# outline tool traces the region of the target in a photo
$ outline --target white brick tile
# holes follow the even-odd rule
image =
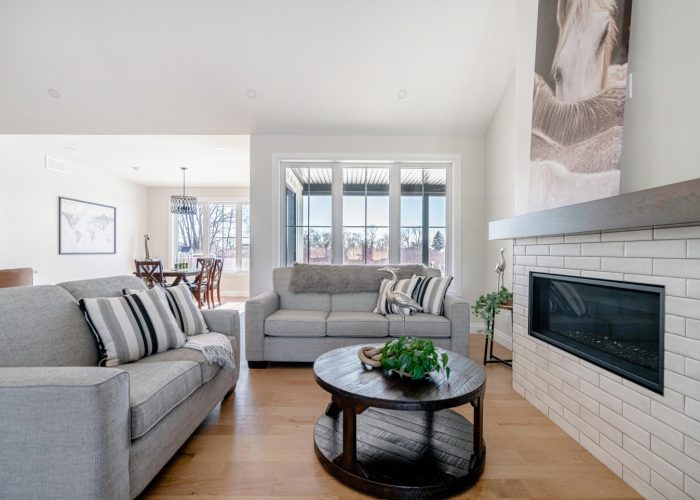
[[[550,363],[547,369],[551,371],[552,366],[559,366],[559,367],[563,366],[563,357],[557,349],[549,348],[545,356]]]
[[[580,418],[589,425],[596,429],[603,435],[619,446],[623,446],[623,436],[622,432],[598,416],[593,413],[585,407],[581,407],[579,413]]]
[[[513,289],[513,293],[517,295],[526,296],[528,296],[528,287],[521,285],[514,285]]]
[[[525,270],[525,266],[514,265],[513,268],[513,273],[516,275],[521,275],[525,276],[526,275]]]
[[[622,474],[622,463],[584,435],[580,435],[580,444],[595,457],[620,477]]]
[[[553,411],[559,414],[563,415],[564,409],[562,404],[557,401],[548,394],[547,390],[542,390],[538,387],[535,394],[539,400],[546,404],[549,409],[548,414],[549,414]]]
[[[667,333],[664,338],[665,348],[666,349],[671,352],[695,359],[700,360],[700,340],[678,335]]]
[[[684,316],[687,318],[700,319],[700,300],[676,297],[666,297],[666,311],[668,314],[672,314],[680,316]]]
[[[545,272],[545,273],[549,272],[549,268],[545,267],[537,266],[526,266],[525,269],[525,274],[529,275],[530,272]]]
[[[627,273],[640,274],[652,274],[652,258],[630,258],[602,257],[601,270],[606,271]]]
[[[687,245],[686,240],[660,240],[656,241],[626,242],[624,245],[624,255],[628,257],[648,257],[671,258],[685,258]]]
[[[680,489],[675,486],[655,472],[651,472],[651,481],[652,487],[660,492],[666,499],[681,500],[693,500]]]
[[[581,248],[580,244],[574,243],[575,244],[570,243],[568,244],[550,245],[550,255],[555,256],[581,256]]]
[[[549,245],[530,245],[526,247],[526,255],[532,255],[534,256],[539,255],[549,255]]]
[[[695,460],[700,462],[700,442],[691,438],[686,435],[685,438],[685,445],[684,450],[686,454],[691,458]]]
[[[514,246],[513,247],[513,255],[516,256],[521,255],[525,255],[525,248],[527,248],[523,245],[516,245]]]
[[[681,239],[700,238],[700,226],[687,226],[685,227],[659,228],[654,229],[654,240],[665,239]]]
[[[651,445],[651,434],[646,430],[631,422],[622,416],[614,412],[603,406],[601,406],[599,416],[614,427],[623,432],[624,436],[635,441],[640,445],[649,449]]]
[[[689,377],[683,376],[668,370],[664,370],[664,379],[665,387],[681,393],[687,396],[696,397],[700,392],[700,382]]]
[[[631,454],[605,436],[600,436],[600,445],[604,450],[631,470],[637,475],[648,482],[650,479],[650,468]]]
[[[529,391],[534,394],[536,388],[533,384],[524,378],[524,376],[514,372],[513,375],[513,380],[521,386],[522,386],[524,391],[521,395],[526,398],[525,391]]]
[[[685,374],[685,360],[687,359],[680,355],[672,353],[668,351],[664,353],[664,368],[675,372],[681,374]]]
[[[667,333],[671,333],[682,336],[685,336],[686,326],[686,318],[669,314],[665,314],[665,330]]]
[[[553,375],[561,380],[566,383],[576,388],[578,387],[579,383],[579,378],[576,374],[572,373],[564,368],[568,360],[564,362],[562,357],[562,364],[550,364],[548,369]]]
[[[539,266],[543,266],[551,268],[560,268],[564,266],[564,257],[558,256],[537,256],[536,259],[537,259],[536,264]]]
[[[580,434],[578,429],[573,425],[558,414],[550,410],[548,417],[557,424],[561,429],[578,442],[580,439]]]
[[[525,266],[532,266],[537,265],[537,257],[534,255],[525,255],[521,256],[515,256],[515,264]]]
[[[652,401],[656,401],[679,411],[683,411],[684,405],[684,397],[682,394],[665,387],[663,395],[653,392],[633,382],[624,379],[622,384],[650,398]]]
[[[536,351],[536,342],[532,340],[531,336],[525,335],[515,335],[514,342],[520,344],[530,351]]]
[[[534,393],[526,389],[525,392],[525,398],[529,402],[542,413],[546,416],[548,415],[548,407],[541,401],[536,397]]]
[[[598,414],[600,406],[600,404],[592,398],[584,394],[578,389],[571,386],[565,383],[563,387],[565,395],[579,403],[581,407],[583,407],[587,409],[594,414]],[[612,413],[614,413],[610,410],[607,410]]]
[[[515,381],[515,379],[514,378],[512,386],[514,391],[518,393],[520,396],[524,397],[524,389],[522,385]]]
[[[638,230],[622,231],[602,233],[601,237],[602,241],[647,241],[653,239],[653,233],[651,229],[647,229],[643,230]]]
[[[565,243],[584,243],[597,242],[601,241],[601,233],[586,233],[588,234],[569,235],[565,235]]]
[[[582,271],[581,274],[582,277],[611,280],[623,280],[623,273],[606,272],[598,271]]]
[[[587,382],[596,386],[599,384],[599,374],[589,369],[577,362],[569,360],[564,360],[564,368],[578,377],[583,380],[587,381]]]
[[[547,392],[547,383],[540,378],[534,373],[526,370],[525,373],[525,379],[531,383],[537,388],[543,392]],[[536,390],[534,394],[537,394]]]
[[[528,285],[529,281],[528,277],[523,275],[516,275],[514,281],[515,284],[522,285]]]
[[[684,297],[686,293],[686,281],[681,278],[676,278],[660,276],[648,275],[625,274],[624,279],[630,282],[646,284],[654,284],[661,285],[666,287],[665,291],[667,295],[670,295]]]
[[[618,413],[622,413],[622,403],[618,398],[607,393],[583,380],[580,380],[580,390],[585,394],[597,401],[601,404],[606,406],[614,411]]]
[[[535,237],[532,237],[528,238],[517,238],[515,241],[515,245],[521,246],[526,245],[532,245],[537,243],[537,238]]]
[[[687,241],[687,258],[700,258],[700,239],[691,239]]]
[[[700,421],[696,420],[687,416],[682,413],[669,408],[657,402],[652,402],[652,416],[660,420],[684,434],[699,436],[700,434]],[[688,401],[694,401],[686,397],[686,414],[688,407]]]
[[[624,243],[620,242],[608,242],[604,243],[585,243],[581,244],[581,256],[601,256],[622,257],[624,254]]]
[[[600,435],[599,431],[594,427],[583,420],[568,409],[564,407],[563,417],[578,429],[582,435],[584,435],[596,443],[599,443]]]
[[[687,427],[697,430],[700,425],[700,402],[687,396],[685,400],[685,414],[689,417],[693,417],[688,419],[690,421],[694,424]],[[697,432],[691,432],[690,435],[700,436]],[[700,393],[698,396],[700,397]]]
[[[513,333],[522,336],[526,336],[527,334],[527,328],[523,326],[516,323],[514,323],[513,326]],[[515,317],[525,318],[525,313],[521,314],[515,313]],[[522,306],[517,307],[520,308],[525,309],[527,309]],[[513,310],[517,309],[515,306]]]
[[[600,388],[605,391],[617,397],[635,407],[647,413],[651,412],[651,402],[650,398],[630,388],[626,387],[622,384],[611,380],[605,377],[601,377],[600,382]]]
[[[678,469],[652,452],[648,447],[644,447],[634,440],[627,436],[623,436],[623,448],[645,464],[652,470],[668,479],[673,484],[679,488],[683,486],[683,473]]]
[[[644,481],[633,473],[631,470],[623,466],[623,480],[629,485],[646,500],[668,500],[660,493],[652,488],[650,484]]]
[[[567,268],[585,270],[596,270],[596,271],[601,269],[601,257],[565,257],[565,265]]]
[[[564,393],[550,385],[548,391],[550,396],[570,411],[578,415],[579,413],[579,404],[574,400],[565,395]]]
[[[654,259],[653,270],[653,274],[657,275],[682,278],[700,279],[700,259]]]
[[[685,481],[684,490],[691,498],[696,499],[700,498],[700,483],[696,481],[689,476],[685,476]]]
[[[652,444],[655,436],[660,438],[678,449],[683,449],[683,434],[650,415],[643,412],[625,403],[623,411],[623,416],[631,421],[631,422],[648,431],[652,434]]]
[[[598,366],[585,360],[582,359],[578,362],[583,366],[606,377],[619,383],[622,383],[623,379],[619,376],[614,374],[608,370],[604,368]]]
[[[517,366],[529,371],[534,372],[536,371],[536,365],[526,358],[520,351],[521,347],[520,348],[518,344],[514,344],[513,356],[513,360],[514,367]]]
[[[548,372],[548,370],[538,367],[537,367],[535,373],[552,387],[560,391],[564,390],[562,387],[563,382],[559,379]]]
[[[695,320],[691,319],[686,319],[686,333],[685,331],[687,337],[700,340],[700,321]]]
[[[575,270],[563,268],[550,268],[550,273],[568,276],[581,276],[581,271],[579,270]]]
[[[692,476],[696,475],[700,469],[700,462],[694,460],[686,455],[682,452],[668,445],[668,444],[652,435],[652,452],[657,453],[662,458],[685,473]]]
[[[537,244],[559,244],[564,243],[564,236],[562,235],[560,236],[555,236],[537,237]]]
[[[697,361],[690,358],[684,358],[684,371],[683,373],[687,376],[692,378],[696,380],[700,380],[700,361]],[[667,365],[665,365],[666,370],[671,368]],[[698,397],[700,400],[700,393]],[[677,372],[677,370],[672,370]]]
[[[687,280],[687,290],[686,295],[690,298],[700,299],[700,280]]]

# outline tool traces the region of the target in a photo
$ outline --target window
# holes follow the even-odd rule
[[[209,256],[222,258],[224,262],[224,271],[235,271],[248,272],[250,256],[250,227],[249,202],[221,202],[205,201],[197,205],[197,213],[190,215],[174,215],[174,262],[185,262],[190,266],[194,266],[198,257]]]
[[[295,262],[387,265],[391,263],[422,263],[447,273],[449,244],[448,223],[448,184],[450,164],[444,163],[425,164],[381,162],[352,163],[348,162],[282,162],[285,183],[282,194],[282,262],[289,266]]]

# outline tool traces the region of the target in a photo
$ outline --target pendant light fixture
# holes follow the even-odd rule
[[[196,214],[197,208],[197,199],[193,196],[186,196],[185,191],[185,178],[187,167],[181,167],[183,180],[183,186],[182,195],[171,195],[170,200],[170,212],[173,214],[179,214],[192,215]]]

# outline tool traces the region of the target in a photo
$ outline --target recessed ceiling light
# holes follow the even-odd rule
[[[407,98],[408,93],[406,89],[399,89],[397,93],[397,97],[402,100]]]
[[[257,92],[253,89],[249,89],[246,91],[246,95],[251,99],[255,99],[257,96]]]
[[[48,94],[52,97],[58,99],[60,99],[61,95],[60,94],[57,90],[52,88],[48,88],[47,91]]]
[[[134,165],[130,166],[130,168],[134,171],[139,171],[140,169],[140,167],[138,166],[132,166]]]
[[[219,151],[224,151],[227,149],[224,147],[217,147],[216,150]]]
[[[71,151],[75,151],[75,148],[71,146],[66,146],[65,149]]]

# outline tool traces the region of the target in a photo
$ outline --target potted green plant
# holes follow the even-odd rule
[[[505,287],[501,287],[499,291],[481,295],[472,306],[472,310],[474,314],[484,320],[485,327],[479,331],[485,334],[489,339],[493,339],[495,318],[496,314],[500,313],[500,306],[512,305],[512,300],[513,294]]]
[[[448,365],[448,357],[445,352],[439,354],[431,340],[403,336],[384,344],[381,355],[381,365],[385,370],[394,371],[402,377],[407,376],[414,380],[424,379],[431,371],[443,371],[449,379],[450,369]]]

